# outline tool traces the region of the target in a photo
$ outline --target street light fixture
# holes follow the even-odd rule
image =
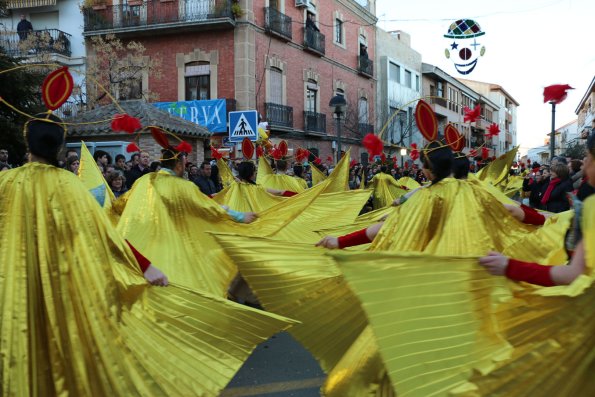
[[[404,156],[408,155],[407,154],[407,149],[403,147],[400,149],[401,161],[401,168],[405,167],[404,166]]]
[[[347,105],[344,95],[338,94],[330,99],[329,106],[331,111],[336,119],[337,146],[337,158],[336,162],[338,163],[341,157],[341,128],[340,124],[341,118],[345,113]]]

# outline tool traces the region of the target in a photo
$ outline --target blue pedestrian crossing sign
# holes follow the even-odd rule
[[[237,111],[229,113],[229,142],[240,142],[246,137],[253,141],[256,141],[258,137],[257,126],[258,115],[256,110],[249,110],[245,111]]]

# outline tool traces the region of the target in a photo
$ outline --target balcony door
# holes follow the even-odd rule
[[[214,8],[215,2],[212,0],[181,0],[180,3],[183,8],[182,11],[187,21],[194,20],[205,20],[208,18],[208,14],[216,12],[210,8]]]

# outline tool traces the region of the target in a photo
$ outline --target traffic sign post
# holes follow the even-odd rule
[[[258,121],[258,114],[256,110],[249,110],[247,111],[241,111],[229,112],[229,141],[234,143],[241,142],[244,138],[248,138],[253,141],[258,140],[258,133],[257,129]]]

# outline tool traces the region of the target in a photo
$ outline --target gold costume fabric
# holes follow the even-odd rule
[[[407,187],[409,190],[413,190],[421,186],[415,179],[408,177],[401,177],[401,178],[397,180],[398,185]]]
[[[485,167],[478,171],[476,175],[481,180],[490,182],[495,185],[499,184],[507,178],[513,162],[516,158],[519,147],[517,146],[499,157],[494,161],[490,163]]]
[[[400,255],[385,253],[333,254],[349,284],[360,298],[374,332],[394,386],[399,396],[544,396],[588,396],[595,390],[595,337],[595,290],[594,286],[595,196],[585,201],[583,226],[586,266],[585,273],[568,286],[542,287],[508,281],[503,277],[491,276],[477,264],[477,258]]]
[[[407,193],[407,190],[402,188],[394,178],[389,174],[380,172],[373,177],[370,183],[373,191],[373,208],[378,209],[390,206],[395,199],[400,197]]]
[[[186,395],[217,396],[258,343],[291,324],[290,320],[248,308],[211,296],[171,285],[165,288],[148,286],[125,241],[115,230],[98,204],[74,174],[48,165],[31,163],[0,174],[0,222],[3,226],[0,232],[1,360],[1,394],[7,396],[175,396]]]
[[[259,184],[263,184],[264,179],[274,174],[274,172],[269,161],[268,161],[266,157],[262,156],[258,158],[258,161],[256,179],[256,183]]]
[[[284,191],[289,191],[299,193],[305,190],[301,184],[299,183],[297,179],[289,175],[283,174],[271,174],[273,175],[268,175],[263,178],[261,183],[264,187],[277,190]]]
[[[229,166],[225,160],[221,158],[222,159],[217,159],[217,165],[223,186],[225,188],[229,187],[235,180],[235,179],[231,170]]]
[[[311,164],[311,166],[312,186],[314,186],[324,181],[327,177],[324,173],[317,168],[315,164]]]
[[[213,199],[216,203],[227,206],[237,211],[248,212],[255,212],[259,213],[268,209],[287,200],[287,197],[277,196],[269,193],[264,185],[256,184],[252,184],[244,182],[238,182],[234,181],[231,185],[215,195]]]

